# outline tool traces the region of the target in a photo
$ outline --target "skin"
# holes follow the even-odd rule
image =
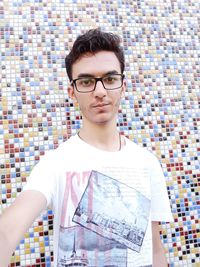
[[[120,101],[125,92],[126,84],[124,80],[122,87],[118,89],[114,90],[106,90],[103,86],[101,82],[97,82],[95,91],[87,93],[79,93],[72,85],[68,89],[68,93],[71,98],[74,102],[78,102],[82,114],[83,122],[83,126],[80,131],[80,135],[85,141],[94,146],[98,148],[103,149],[109,151],[115,151],[119,149],[119,134],[116,125],[116,117],[118,112]],[[113,52],[106,51],[102,51],[95,54],[86,54],[73,64],[72,73],[74,79],[84,76],[89,75],[95,77],[102,77],[108,73],[113,71],[120,74],[121,73],[120,64],[117,58]]]
[[[124,93],[126,87],[124,82],[122,87],[118,89],[114,90],[106,90],[103,86],[101,82],[97,82],[96,88],[93,92],[85,93],[81,93],[74,89],[74,87],[70,86],[68,91],[71,98],[75,99],[79,104],[83,117],[83,123],[89,125],[89,127],[96,127],[96,125],[101,126],[99,127],[105,126],[113,122],[112,125],[116,122],[116,117],[121,98]],[[73,79],[75,79],[84,76],[84,74],[89,75],[95,77],[101,77],[105,76],[109,72],[113,71],[119,74],[121,73],[119,61],[118,60],[113,52],[101,51],[94,55],[88,54],[84,56],[76,62],[74,64],[72,70],[73,75]]]
[[[119,150],[119,133],[116,126],[116,118],[121,98],[124,94],[126,87],[125,80],[121,89],[109,91],[105,90],[100,81],[98,83],[95,91],[85,94],[77,92],[73,86],[68,87],[68,92],[73,101],[78,102],[82,113],[83,122],[83,126],[80,131],[80,137],[90,144],[106,151],[115,151]],[[0,267],[7,267],[11,256],[16,247],[28,229],[41,212],[42,210],[46,208],[46,200],[44,196],[41,192],[32,190],[22,192],[10,207],[6,209],[0,217]],[[88,74],[97,77],[101,77],[111,71],[115,71],[121,74],[120,65],[118,60],[113,52],[101,51],[94,55],[88,54],[82,57],[74,63],[72,70],[73,80],[84,74]],[[167,264],[160,238],[158,222],[152,222],[153,244],[153,267],[165,267]],[[122,146],[125,145],[122,141]]]

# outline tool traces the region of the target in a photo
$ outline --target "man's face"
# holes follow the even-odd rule
[[[97,81],[96,88],[94,91],[85,93],[78,92],[74,86],[70,86],[68,89],[68,93],[70,97],[79,103],[79,106],[82,113],[83,123],[86,122],[94,124],[106,124],[110,122],[115,122],[120,102],[121,97],[125,90],[125,83],[124,81],[122,87],[114,90],[106,90],[102,85],[101,81]],[[117,58],[113,52],[107,51],[101,51],[94,54],[87,54],[82,57],[73,64],[72,69],[72,74],[73,80],[82,77],[96,77],[100,78],[105,76],[111,73],[116,73],[121,74],[120,64]]]

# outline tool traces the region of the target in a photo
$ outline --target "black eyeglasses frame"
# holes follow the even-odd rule
[[[111,75],[110,76],[115,75],[121,76],[121,86],[118,86],[120,87],[110,89],[106,88],[103,82],[103,80],[106,76],[107,77],[110,75],[105,75],[105,76],[99,78],[95,77],[90,77],[94,79],[95,79],[95,83],[94,88],[93,90],[86,91],[82,91],[78,90],[76,83],[76,81],[81,79],[85,77],[79,77],[81,78],[74,79],[70,81],[70,85],[75,86],[76,90],[81,93],[86,93],[95,91],[98,80],[99,82],[100,80],[104,88],[105,89],[109,91],[118,89],[122,87],[124,78],[125,78],[125,75],[123,74],[115,73],[117,74],[113,74]]]

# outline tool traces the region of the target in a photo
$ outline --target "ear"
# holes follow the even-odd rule
[[[124,79],[121,93],[121,97],[125,97],[125,92],[127,87],[126,83],[126,79],[125,81]]]
[[[74,87],[71,85],[67,88],[68,92],[68,96],[69,96],[71,100],[76,101],[76,95],[75,97]]]

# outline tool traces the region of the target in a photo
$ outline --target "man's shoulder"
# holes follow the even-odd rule
[[[70,148],[75,146],[76,145],[76,141],[77,137],[76,135],[73,135],[71,136],[65,141],[60,144],[59,145],[54,151],[56,152],[60,152],[59,153],[63,151],[66,151],[66,149],[70,149]]]
[[[125,140],[126,140],[126,144],[128,148],[132,155],[139,158],[139,157],[144,158],[148,160],[157,160],[156,156],[154,155],[153,150],[152,152],[149,148],[148,150],[147,148],[142,146],[142,144],[137,143],[130,139],[126,137]]]
[[[65,141],[59,144],[57,148],[46,150],[43,156],[41,157],[47,160],[52,160],[56,161],[61,159],[63,157],[70,154],[75,148],[75,144],[76,144],[75,140],[76,138],[75,136],[71,136]]]

